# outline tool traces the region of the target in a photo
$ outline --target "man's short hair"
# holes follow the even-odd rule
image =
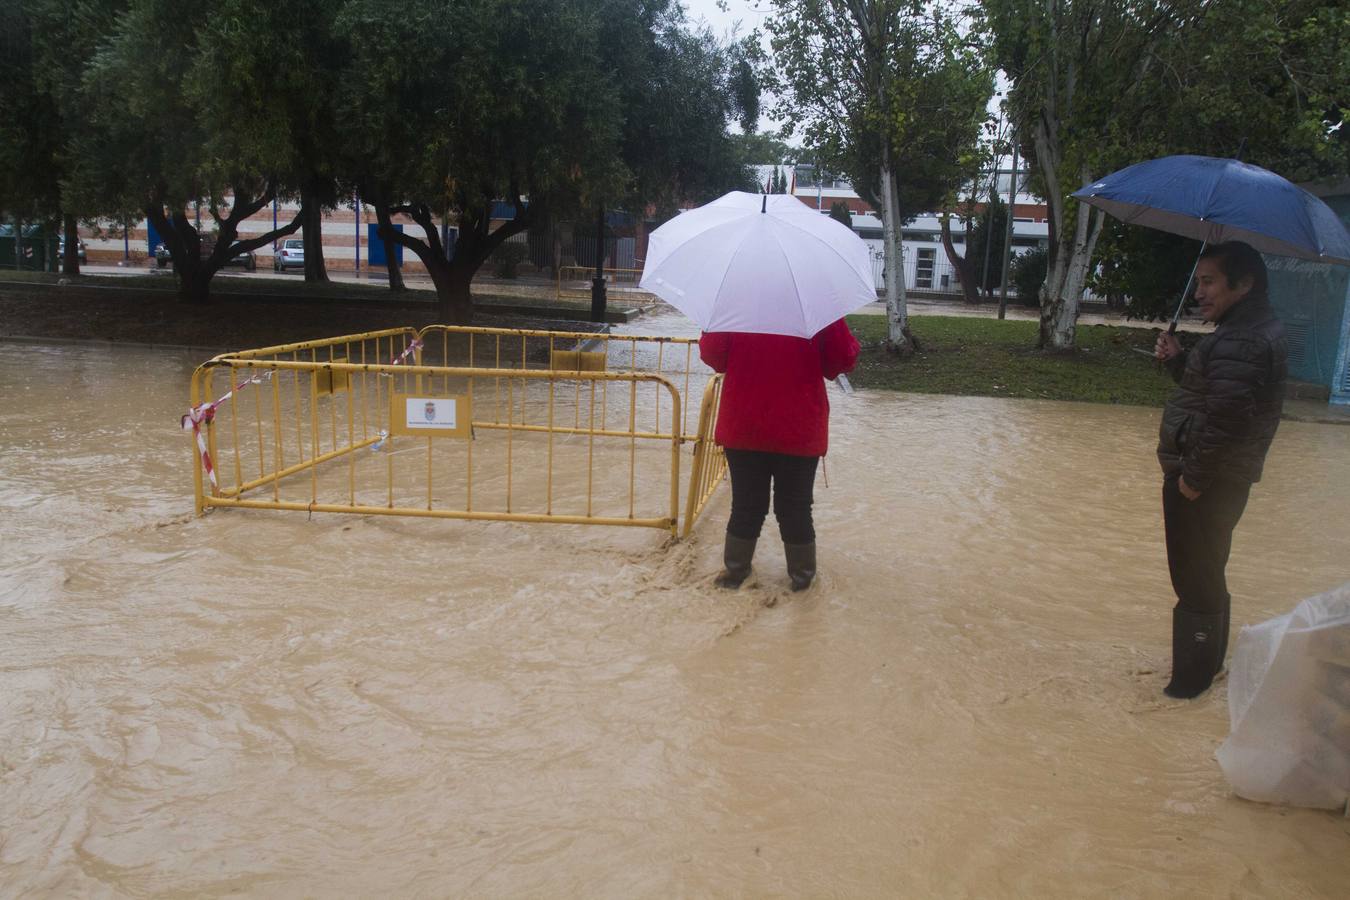
[[[1236,288],[1239,281],[1248,276],[1252,278],[1252,288],[1247,296],[1266,296],[1268,289],[1268,276],[1266,266],[1260,253],[1249,245],[1241,241],[1226,241],[1207,247],[1201,254],[1201,259],[1213,259],[1224,274],[1230,288]]]

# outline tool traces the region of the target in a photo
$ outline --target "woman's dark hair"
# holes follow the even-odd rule
[[[1253,284],[1249,296],[1266,296],[1268,289],[1268,278],[1266,266],[1259,252],[1249,245],[1240,241],[1227,241],[1207,247],[1201,254],[1201,259],[1214,259],[1224,274],[1230,288],[1236,288],[1242,278],[1250,276]]]

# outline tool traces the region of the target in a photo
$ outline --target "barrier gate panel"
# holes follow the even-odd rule
[[[646,526],[678,531],[683,443],[694,447],[683,533],[687,533],[721,478],[720,453],[710,439],[716,416],[706,408],[691,420],[683,400],[691,386],[704,384],[703,403],[715,402],[719,381],[698,368],[691,340],[432,326],[422,332],[399,329],[223,355],[197,369],[192,384],[193,412],[184,422],[193,432],[197,511],[219,506]],[[394,404],[408,399],[463,408],[469,425],[459,437],[396,433]],[[578,351],[578,341],[597,349]]]

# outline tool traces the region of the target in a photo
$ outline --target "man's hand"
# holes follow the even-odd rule
[[[1196,490],[1189,486],[1182,475],[1178,481],[1178,487],[1181,494],[1188,500],[1194,501],[1201,496],[1201,491]]]
[[[1181,345],[1175,334],[1164,332],[1159,334],[1155,346],[1154,356],[1159,360],[1165,362],[1170,360],[1181,353]]]

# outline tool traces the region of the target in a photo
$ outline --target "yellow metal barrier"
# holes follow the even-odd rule
[[[724,450],[714,439],[717,417],[720,407],[720,398],[723,376],[718,374],[706,386],[702,400],[684,523],[681,536],[687,536],[728,470]]]
[[[197,512],[220,506],[474,519],[646,526],[678,532],[681,445],[693,442],[695,463],[685,510],[685,534],[721,478],[711,440],[719,382],[694,365],[693,339],[432,326],[419,332],[405,328],[224,354],[197,368],[191,383],[192,414],[184,422],[194,430],[194,481]],[[706,379],[697,430],[690,430],[684,399]]]
[[[557,272],[555,295],[556,299],[589,299],[592,280],[596,271],[594,266],[559,266]],[[643,293],[638,286],[643,270],[630,268],[602,268],[607,285],[607,293],[622,295]]]

